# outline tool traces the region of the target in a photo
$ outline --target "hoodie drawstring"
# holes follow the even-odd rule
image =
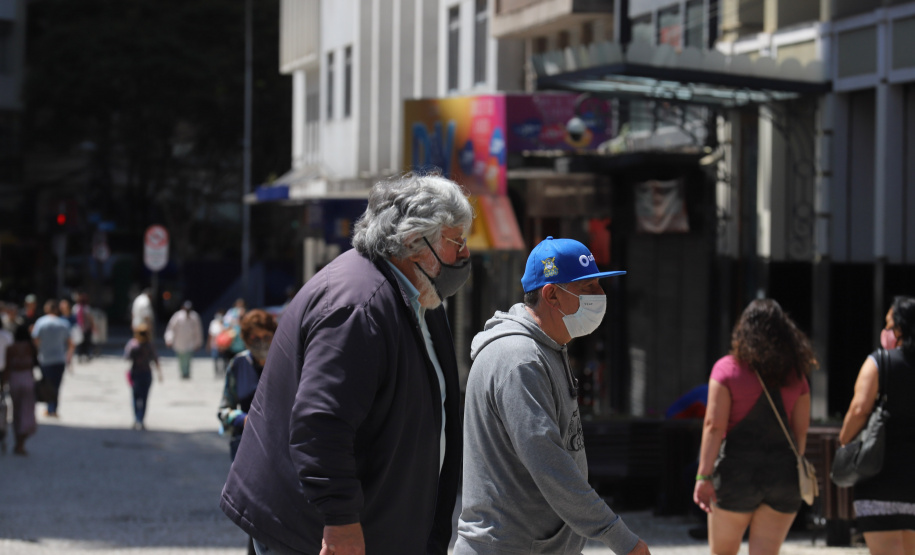
[[[567,353],[566,345],[561,348],[561,351],[567,378],[569,382],[569,388],[570,394],[573,398],[577,397],[578,391],[578,380],[574,376],[572,372]]]

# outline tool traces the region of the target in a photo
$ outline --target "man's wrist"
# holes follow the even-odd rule
[[[712,476],[699,473],[699,474],[696,475],[696,481],[707,481],[712,479]]]

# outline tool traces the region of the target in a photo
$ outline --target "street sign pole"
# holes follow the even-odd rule
[[[251,191],[251,159],[252,137],[252,108],[253,86],[253,43],[252,20],[252,0],[245,0],[245,68],[244,91],[244,124],[243,157],[242,236],[242,261],[241,266],[242,298],[249,300],[250,232],[250,205],[246,203],[244,199]]]

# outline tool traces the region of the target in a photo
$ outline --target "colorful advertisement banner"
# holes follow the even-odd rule
[[[567,93],[526,95],[488,95],[405,101],[404,114],[404,169],[426,171],[436,169],[466,187],[471,194],[505,194],[508,154],[544,151],[593,151],[602,143],[612,138],[611,107],[609,101]],[[576,116],[580,124],[577,128],[569,122]]]
[[[506,126],[508,133],[507,143],[508,153],[515,153],[545,151],[594,151],[602,143],[612,138],[612,112],[610,102],[606,100],[566,93],[558,94],[512,95],[506,96]],[[570,120],[577,116],[581,122],[580,133],[569,133]]]
[[[446,176],[458,182],[472,194],[505,194],[506,186],[505,97],[500,95],[405,101],[404,118],[404,165],[407,170],[428,171],[438,169]]]

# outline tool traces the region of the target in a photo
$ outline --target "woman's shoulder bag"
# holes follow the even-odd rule
[[[797,465],[799,484],[799,490],[801,497],[806,504],[812,505],[815,499],[819,494],[819,488],[815,468],[812,463],[799,453],[790,434],[787,429],[778,412],[773,400],[766,387],[759,373],[755,372],[757,377],[777,419],[797,459]]]
[[[879,473],[883,465],[885,446],[885,424],[890,416],[886,409],[889,352],[881,348],[878,352],[878,399],[869,417],[867,424],[851,442],[837,449],[832,465],[831,479],[838,487],[850,487]]]

